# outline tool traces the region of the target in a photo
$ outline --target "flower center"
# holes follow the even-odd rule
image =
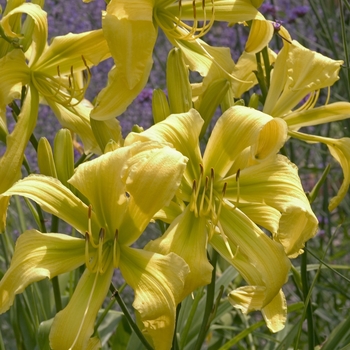
[[[113,259],[113,265],[116,269],[118,267],[120,258],[120,248],[118,242],[118,228],[115,232],[114,238],[112,241],[111,239],[105,240],[106,236],[104,228],[101,228],[99,234],[98,243],[96,244],[91,233],[91,217],[92,209],[90,204],[88,214],[89,221],[88,224],[88,230],[85,234],[85,264],[88,270],[92,273],[96,273],[103,274],[106,270],[110,263],[111,259]]]
[[[82,55],[82,59],[86,68],[83,72],[83,78],[79,79],[78,73],[73,71],[73,67],[72,67],[69,75],[61,76],[59,66],[57,68],[57,76],[53,76],[39,71],[32,71],[32,81],[34,86],[45,99],[53,101],[68,108],[73,107],[81,102],[85,95],[86,90],[89,84],[91,76],[90,70],[85,61],[84,57]]]

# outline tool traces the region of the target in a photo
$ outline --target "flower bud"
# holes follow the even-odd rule
[[[54,159],[56,167],[57,174],[57,178],[67,187],[75,193],[76,192],[73,186],[72,186],[67,182],[74,173],[74,159],[73,144],[71,134],[68,129],[62,129],[58,131],[54,140]]]
[[[57,178],[57,173],[51,146],[48,140],[44,137],[42,137],[39,141],[37,151],[37,156],[39,169],[41,174],[52,177]]]
[[[164,92],[160,89],[156,89],[153,91],[152,102],[152,110],[154,122],[155,124],[166,119],[171,113],[170,114],[170,109],[168,101],[166,96]]]
[[[167,66],[166,73],[168,96],[170,107],[171,113],[179,113],[188,112],[192,107],[192,92],[191,87],[188,76],[189,72],[187,67],[183,59],[183,55],[181,50],[177,48],[173,48],[169,53],[167,61]]]
[[[248,107],[255,108],[253,109],[258,109],[259,101],[259,95],[255,93],[253,93],[250,98],[248,105]]]
[[[214,115],[217,108],[227,93],[229,89],[230,85],[229,81],[226,79],[219,79],[210,83],[210,85],[208,86],[200,97],[196,104],[196,108],[205,122],[204,122],[200,136],[200,139],[204,135],[210,122]]]

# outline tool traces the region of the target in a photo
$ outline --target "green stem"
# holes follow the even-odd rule
[[[307,251],[305,250],[301,257],[302,261],[301,266],[301,275],[302,283],[303,295],[305,303],[305,307],[307,308],[306,318],[307,316],[308,333],[307,331],[308,336],[308,340],[309,350],[314,350],[315,346],[315,335],[314,331],[313,314],[312,305],[310,301],[307,301],[307,299],[309,291],[309,287],[307,273]],[[306,242],[305,245],[306,247]]]
[[[112,295],[116,300],[125,316],[129,324],[147,350],[153,350],[152,346],[148,343],[141,331],[136,324],[128,310],[120,295],[118,290],[114,288],[113,284],[112,286],[111,284],[110,289],[112,291]]]
[[[180,349],[183,349],[185,346],[187,337],[191,327],[192,323],[193,320],[197,310],[198,305],[203,295],[203,290],[204,289],[200,288],[197,293],[193,302],[190,313],[187,319],[185,327],[183,328],[180,343]]]
[[[195,345],[194,350],[200,350],[205,338],[210,325],[210,318],[213,310],[215,294],[216,267],[217,257],[218,259],[218,254],[214,249],[212,255],[211,263],[213,267],[211,283],[207,287],[207,292],[206,305],[204,313],[202,325]]]

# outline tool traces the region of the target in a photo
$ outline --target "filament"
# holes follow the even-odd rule
[[[182,16],[182,2],[183,1],[179,0],[178,4],[179,6],[178,12],[179,12],[178,16],[174,16],[170,14],[167,10],[162,11],[162,10],[155,11],[155,19],[158,24],[165,33],[169,36],[175,39],[182,40],[192,40],[197,39],[203,36],[208,33],[212,26],[214,22],[215,18],[215,5],[214,0],[210,0],[211,6],[211,14],[209,20],[207,20],[206,7],[206,1],[204,0],[201,1],[201,6],[203,13],[203,24],[204,25],[200,26],[197,16],[196,0],[192,0],[192,11],[193,23],[194,24],[190,25],[181,20]],[[181,30],[183,28],[185,32]]]

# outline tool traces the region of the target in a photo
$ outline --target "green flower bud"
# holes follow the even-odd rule
[[[255,93],[254,92],[250,98],[248,105],[248,106],[252,108],[257,109],[259,104],[259,95]]]
[[[42,137],[39,141],[37,151],[38,164],[39,168],[41,174],[57,178],[57,173],[51,146],[48,140],[44,137]]]
[[[90,124],[95,138],[101,150],[104,151],[108,143],[112,140],[116,143],[119,147],[123,145],[123,140],[121,132],[121,128],[119,123],[116,119],[103,121],[97,120],[90,118]]]
[[[61,129],[56,135],[54,142],[54,159],[57,173],[57,177],[64,185],[70,189],[75,193],[76,192],[73,186],[72,186],[67,182],[74,173],[74,158],[73,145],[71,133],[68,129]]]
[[[217,108],[225,96],[230,86],[230,82],[226,79],[219,79],[210,83],[210,85],[206,88],[204,92],[200,97],[197,104],[196,103],[196,108],[205,122],[204,122],[200,136],[200,139],[204,135],[211,120],[214,115]]]
[[[192,91],[188,76],[189,76],[189,72],[187,67],[183,59],[183,55],[181,50],[177,48],[173,48],[169,53],[167,61],[167,66],[166,73],[168,96],[170,107],[171,113],[179,113],[188,112],[192,107]]]
[[[170,109],[168,101],[166,96],[164,92],[160,89],[156,89],[153,91],[152,102],[152,110],[154,122],[155,124],[166,119],[171,113],[170,114]]]

